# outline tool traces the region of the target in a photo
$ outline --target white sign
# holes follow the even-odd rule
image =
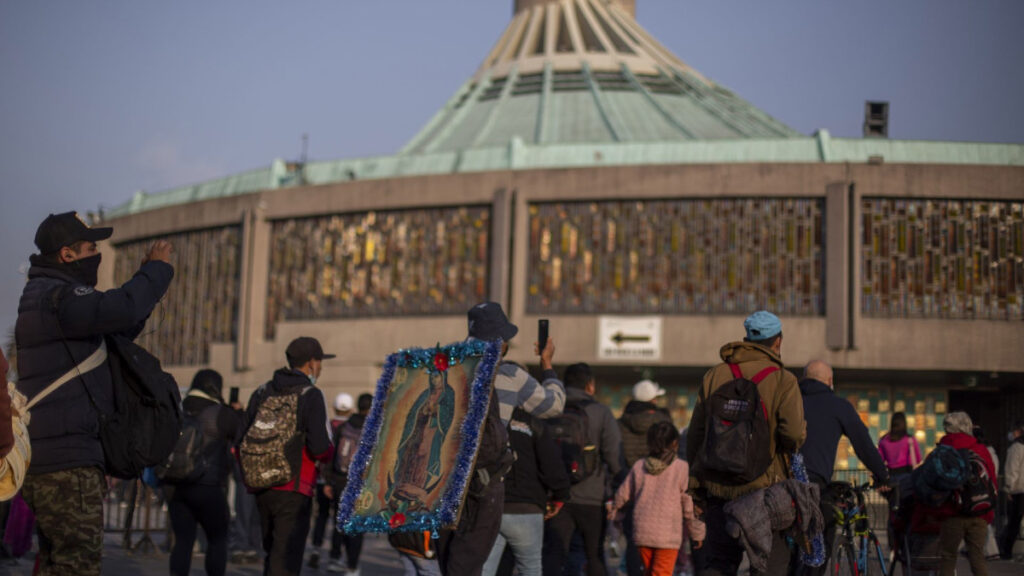
[[[602,316],[599,319],[598,344],[597,358],[604,360],[661,360],[661,352],[662,318],[653,316],[636,317]]]

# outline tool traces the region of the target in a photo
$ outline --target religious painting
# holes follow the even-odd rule
[[[363,435],[351,465],[348,482],[339,502],[338,527],[348,533],[430,531],[456,526],[478,449],[500,351],[500,343],[471,340],[432,348],[404,349],[389,356],[377,385],[373,405],[364,425]]]

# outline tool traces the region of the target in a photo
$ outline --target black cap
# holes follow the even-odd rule
[[[500,304],[493,302],[483,302],[475,306],[468,311],[468,336],[481,340],[491,341],[500,339],[507,342],[517,334],[518,328],[508,320]]]
[[[95,242],[109,238],[112,234],[114,228],[108,227],[91,228],[80,218],[75,211],[58,214],[50,214],[38,227],[35,238],[35,243],[41,254],[50,254],[58,252],[61,248],[72,245],[80,241],[88,241]]]
[[[299,337],[292,341],[288,346],[285,353],[290,366],[302,366],[312,359],[323,360],[337,357],[333,354],[325,354],[319,342],[315,338],[309,337]]]

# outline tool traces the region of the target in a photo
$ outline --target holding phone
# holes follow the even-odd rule
[[[538,319],[538,354],[542,354],[547,344],[549,333],[549,323],[548,319]]]
[[[239,387],[231,387],[229,393],[229,405],[237,403],[239,399]]]

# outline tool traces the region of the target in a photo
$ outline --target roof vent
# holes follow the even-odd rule
[[[867,101],[865,104],[865,117],[863,127],[863,136],[866,138],[888,138],[889,103],[882,101]]]

